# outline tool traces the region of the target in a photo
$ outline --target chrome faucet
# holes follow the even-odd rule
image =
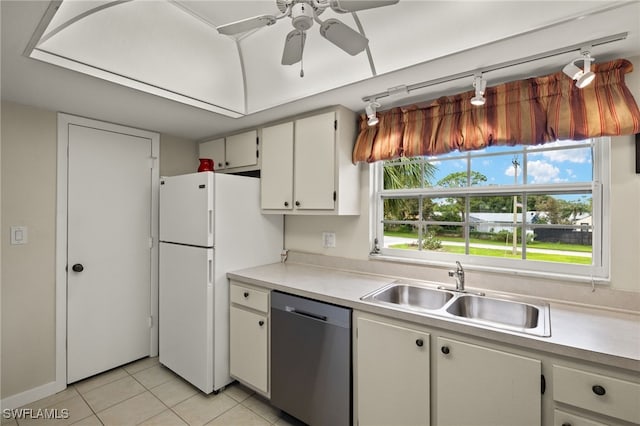
[[[465,275],[464,270],[460,262],[456,260],[456,270],[450,270],[448,273],[449,277],[455,277],[456,285],[456,290],[461,292],[465,292],[464,284],[465,286]]]

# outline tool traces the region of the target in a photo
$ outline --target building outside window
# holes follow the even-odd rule
[[[382,255],[433,263],[450,263],[456,260],[483,268],[514,270],[538,274],[567,275],[589,279],[608,279],[609,249],[608,235],[609,155],[609,137],[581,141],[560,141],[538,146],[502,146],[467,152],[456,151],[442,156],[406,158],[380,162],[373,166],[376,183],[375,212],[376,216],[375,251]]]

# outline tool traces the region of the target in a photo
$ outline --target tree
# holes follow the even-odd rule
[[[442,187],[451,188],[464,187],[468,186],[467,172],[455,172],[448,175],[439,181],[437,182],[437,186]],[[475,171],[471,171],[470,180],[470,185],[474,186],[487,181],[487,177],[483,174],[479,172]]]
[[[408,158],[402,157],[395,160],[385,162],[383,176],[384,189],[395,190],[393,189],[419,188],[423,186],[428,186],[433,179],[437,170],[437,166],[427,162],[415,162]],[[419,202],[417,198],[395,198],[384,200],[384,218],[388,220],[413,220],[419,216]]]

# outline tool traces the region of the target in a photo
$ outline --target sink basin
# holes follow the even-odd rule
[[[441,308],[450,300],[454,297],[453,293],[447,291],[429,288],[413,284],[399,282],[395,282],[376,291],[362,298],[363,301],[366,301],[390,304],[409,309],[430,310],[436,310]]]
[[[548,304],[534,304],[510,300],[471,295],[460,295],[446,308],[446,312],[454,316],[464,318],[471,321],[483,323],[497,327],[511,329],[543,336],[548,334]]]
[[[546,337],[550,337],[550,309],[548,304],[530,299],[515,299],[510,296],[486,296],[482,293],[466,293],[433,286],[425,285],[408,281],[398,280],[362,297],[362,301],[413,312],[429,316],[434,316],[471,324],[476,326]]]

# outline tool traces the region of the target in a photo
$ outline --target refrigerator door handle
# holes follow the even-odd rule
[[[212,237],[213,233],[213,209],[209,209],[208,212],[208,234],[210,238]]]

